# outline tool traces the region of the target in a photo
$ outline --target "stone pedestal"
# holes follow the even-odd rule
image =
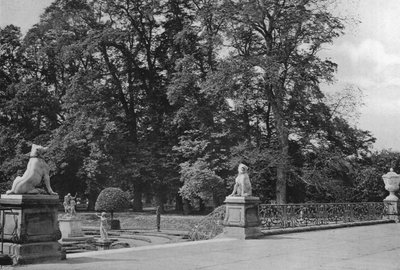
[[[106,250],[110,249],[110,247],[113,242],[114,241],[107,239],[109,240],[99,240],[94,243],[97,246],[98,250]]]
[[[59,260],[65,258],[65,254],[62,250],[61,245],[57,242],[61,237],[61,233],[59,229],[58,220],[58,211],[59,199],[58,195],[30,195],[26,194],[16,195],[6,195],[2,194],[0,198],[0,202],[1,206],[11,209],[4,211],[4,217],[5,221],[4,228],[4,254],[8,254],[12,257],[15,264],[23,264],[56,259]]]
[[[390,220],[394,220],[395,222],[399,222],[398,207],[398,200],[394,201],[385,199],[384,201],[386,218]]]
[[[60,230],[62,235],[62,239],[64,240],[69,238],[84,237],[84,234],[82,230],[82,224],[81,220],[75,217],[71,217],[73,218],[61,218],[59,221]]]
[[[246,239],[257,238],[263,235],[260,228],[260,220],[258,214],[258,205],[260,201],[258,197],[226,197],[225,203],[226,205],[226,210],[224,223],[223,236],[228,237],[242,239]]]
[[[382,178],[385,184],[385,188],[390,194],[384,199],[385,209],[386,214],[388,219],[394,220],[397,222],[399,221],[398,210],[398,204],[399,199],[395,194],[395,192],[399,190],[400,179],[400,175],[394,172],[392,168],[389,170],[391,171],[386,174],[382,176]]]
[[[94,240],[94,236],[85,236],[82,230],[82,221],[75,216],[71,216],[73,217],[68,217],[59,219],[59,223],[62,236],[62,239],[59,241],[66,253],[72,252],[76,252],[78,250],[86,250],[92,246],[91,244]]]

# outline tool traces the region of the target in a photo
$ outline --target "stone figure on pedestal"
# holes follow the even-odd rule
[[[243,197],[252,196],[252,189],[251,184],[248,173],[248,168],[245,164],[240,164],[238,167],[238,175],[235,180],[234,190],[230,196],[238,196]]]
[[[76,194],[74,198],[69,192],[64,198],[63,206],[66,214],[62,216],[59,222],[62,235],[62,243],[67,245],[72,242],[85,244],[84,243],[94,240],[92,236],[85,236],[82,229],[82,222],[78,216],[77,216],[75,207],[77,202],[75,200],[77,196]]]
[[[58,195],[52,189],[50,185],[49,167],[45,161],[42,156],[45,151],[49,148],[40,146],[41,145],[32,144],[29,161],[25,172],[22,177],[17,176],[13,183],[12,188],[5,193],[8,194],[39,194],[42,192],[36,188],[41,182],[43,178],[48,193],[51,195]]]
[[[259,198],[252,196],[252,188],[248,173],[248,167],[241,163],[238,167],[238,175],[235,180],[234,190],[225,200],[226,210],[224,222],[223,221],[224,227],[222,235],[224,237],[229,237],[243,239],[257,238],[263,235],[260,228],[260,220],[258,214],[258,210]]]
[[[59,196],[52,189],[50,185],[49,166],[42,157],[48,148],[33,144],[31,148],[30,157],[26,170],[22,176],[16,177],[10,190],[0,196],[0,204],[4,207],[10,209],[10,211],[3,211],[2,215],[3,225],[2,245],[4,246],[3,254],[9,255],[13,260],[14,264],[25,264],[48,260],[61,259],[65,258],[65,253],[62,249],[58,241],[61,237],[61,233],[58,221],[58,216]],[[46,190],[36,188],[41,184],[43,179]]]
[[[76,208],[75,210],[76,203],[75,198],[76,200],[76,194],[75,197],[72,197],[70,193],[69,193],[64,197],[64,201],[63,204],[66,215],[72,217],[76,216]]]
[[[100,217],[100,237],[102,241],[104,241],[108,240],[108,231],[107,233],[108,220],[106,214],[106,212],[102,212],[100,216],[99,214],[96,216]]]

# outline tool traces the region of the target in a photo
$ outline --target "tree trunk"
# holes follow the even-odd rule
[[[185,215],[189,215],[191,211],[191,206],[189,200],[185,199],[183,201],[183,214]]]
[[[280,154],[279,161],[277,168],[276,196],[277,204],[286,204],[287,175],[289,162],[288,160],[289,148],[289,132],[285,122],[283,106],[283,102],[282,93],[279,93],[279,97],[274,93],[271,85],[267,90],[268,96],[270,100],[271,108],[275,120],[275,124],[279,141]],[[284,92],[283,90],[280,92]]]
[[[201,199],[199,199],[199,211],[200,213],[204,213],[206,209],[205,204],[205,202]]]
[[[143,211],[142,194],[142,193],[141,189],[135,186],[134,185],[133,200],[133,211]]]
[[[158,211],[162,214],[165,213],[165,209],[164,205],[163,194],[161,194],[157,193],[156,196],[156,207],[158,207]]]
[[[178,193],[175,198],[175,210],[181,212],[183,211],[183,203],[182,198]]]
[[[287,200],[287,174],[289,165],[288,161],[289,147],[288,131],[284,124],[283,119],[277,119],[277,128],[280,139],[280,157],[279,162],[277,166],[277,171],[276,194],[276,198],[277,204],[286,204]],[[279,118],[281,117],[276,117]]]
[[[276,192],[276,198],[277,204],[286,204],[286,188],[287,170],[287,164],[282,163],[277,166],[277,173]]]
[[[97,199],[98,193],[89,193],[88,196],[88,205],[87,209],[88,211],[92,211],[95,210],[95,203]]]

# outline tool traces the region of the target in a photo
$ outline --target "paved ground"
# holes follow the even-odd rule
[[[271,269],[275,270],[310,269],[344,270],[354,269],[361,270],[374,269],[396,270],[400,269],[400,224],[383,224],[378,225],[317,231],[269,236],[255,240],[242,240],[224,239],[196,242],[190,242],[152,246],[97,252],[91,252],[68,255],[67,260],[54,263],[14,267],[13,269],[46,270],[80,269],[95,270],[109,269],[116,270],[135,269],[142,270],[155,269],[170,270],[203,269],[234,270]]]

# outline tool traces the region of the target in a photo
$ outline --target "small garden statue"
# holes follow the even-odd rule
[[[234,190],[230,196],[239,196],[243,197],[252,196],[252,189],[251,184],[248,173],[248,168],[247,166],[243,164],[239,164],[238,169],[238,175],[235,180]]]
[[[73,217],[71,216],[76,216],[76,210],[75,208],[76,204],[76,200],[75,202],[76,194],[75,197],[72,197],[70,193],[69,193],[64,197],[64,201],[63,204],[65,212],[68,216]]]
[[[100,239],[103,241],[108,240],[108,231],[107,233],[108,220],[106,214],[106,212],[103,212],[99,215],[98,213],[97,216],[100,217]]]
[[[76,194],[75,197],[71,197],[70,206],[70,212],[71,216],[76,216],[76,200],[75,202]]]
[[[64,196],[64,200],[63,204],[65,213],[68,213],[70,201],[71,199],[71,195],[69,192],[68,194]]]
[[[11,190],[6,191],[6,194],[39,194],[44,192],[36,188],[40,184],[43,178],[47,191],[47,193],[51,195],[58,195],[52,189],[50,185],[49,169],[48,165],[43,158],[43,154],[49,148],[40,146],[41,145],[32,144],[29,161],[27,165],[27,168],[23,175],[24,176],[17,176],[14,181]]]

